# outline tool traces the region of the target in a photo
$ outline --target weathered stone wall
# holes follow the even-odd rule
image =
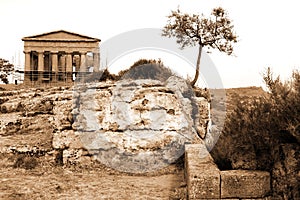
[[[22,89],[14,91],[4,91],[0,92],[0,154],[7,155],[4,157],[18,159],[19,155],[27,155],[33,158],[32,161],[38,158],[51,164],[56,164],[58,160],[60,152],[53,148],[53,136],[57,133],[72,129],[72,124],[73,120],[71,112],[72,110],[72,96],[73,92],[69,88],[57,87],[45,89],[34,88],[28,89]]]
[[[186,84],[180,79],[174,77],[165,83],[151,80],[111,83],[95,83],[80,85],[70,88],[57,87],[40,89],[23,89],[15,91],[2,91],[0,97],[0,153],[19,154],[44,154],[54,163],[60,159],[62,164],[81,164],[88,165],[97,160],[112,167],[123,166],[120,170],[126,171],[127,168],[134,169],[140,172],[146,171],[141,168],[152,163],[153,169],[162,167],[173,162],[184,153],[184,144],[189,143],[203,143],[198,135],[204,136],[209,120],[209,104],[205,98],[193,97]],[[142,157],[147,158],[140,165],[135,161]],[[118,162],[108,159],[118,156]],[[157,163],[157,160],[162,160],[162,163]]]
[[[214,162],[211,156],[204,145],[200,144],[192,144],[186,145],[185,152],[185,172],[187,184],[188,196],[189,199],[267,199],[271,199],[270,195],[271,189],[270,176],[270,172],[261,171],[239,170],[220,171]]]
[[[77,85],[74,91],[74,96],[75,106],[73,110],[74,118],[73,130],[81,142],[76,151],[82,148],[86,149],[96,159],[102,163],[121,171],[132,172],[144,172],[151,171],[162,168],[176,161],[184,152],[184,145],[188,143],[203,143],[198,135],[205,135],[209,118],[208,111],[203,111],[210,108],[206,99],[194,97],[186,83],[180,79],[175,77],[171,77],[164,83],[153,80],[122,80],[115,83],[106,84],[96,83]],[[196,115],[199,111],[200,104],[203,115]],[[58,142],[62,139],[54,139]],[[201,116],[206,114],[206,118]],[[195,125],[197,121],[197,128]]]
[[[0,93],[0,120],[1,149],[6,149],[13,148],[17,149],[26,147],[31,148],[38,148],[47,151],[52,148],[52,141],[53,133],[66,129],[72,129],[72,117],[71,113],[72,107],[72,91],[66,90],[63,88],[53,88],[44,91],[43,89],[34,89],[26,90],[26,89],[14,91],[5,91]]]

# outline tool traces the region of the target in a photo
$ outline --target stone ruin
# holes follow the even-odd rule
[[[75,121],[73,127],[76,135],[80,138],[82,145],[102,163],[121,171],[132,172],[144,172],[157,170],[175,162],[178,158],[184,154],[184,145],[191,143],[203,143],[198,135],[205,135],[209,118],[208,102],[204,98],[192,96],[187,85],[183,80],[173,76],[168,79],[165,83],[155,80],[144,79],[136,80],[122,80],[112,84],[84,84],[83,88],[79,83],[74,90],[75,109],[73,111]],[[203,117],[197,115],[201,106]],[[199,127],[194,127],[195,123]],[[56,146],[60,148],[61,144]]]
[[[210,131],[210,105],[207,99],[191,95],[189,88],[182,80],[171,76],[165,83],[153,80],[122,80],[118,82],[106,82],[79,84],[69,88],[55,87],[46,89],[40,88],[22,89],[14,91],[2,91],[0,97],[0,153],[9,156],[25,154],[37,157],[51,164],[90,166],[97,162],[120,171],[135,173],[140,173],[158,170],[172,163],[181,156],[185,156],[185,175],[188,199],[269,199],[270,189],[270,174],[266,172],[239,170],[220,171],[208,151],[215,142],[214,136]]]
[[[189,89],[184,81],[175,77],[171,77],[164,83],[154,80],[135,80],[131,81],[125,80],[117,82],[105,82],[78,84],[71,88],[54,87],[46,89],[41,88],[31,89],[24,89],[13,91],[2,91],[0,101],[0,134],[1,138],[0,149],[1,153],[23,153],[27,152],[43,154],[53,162],[60,156],[64,164],[87,164],[96,160],[116,169],[129,172],[145,172],[161,168],[175,161],[184,154],[184,145],[188,143],[204,143],[200,138],[204,136],[207,130],[210,119],[209,112],[209,103],[205,98],[191,96]]]
[[[45,84],[58,85],[64,83],[72,83],[76,78],[79,79],[92,71],[97,73],[99,70],[100,57],[99,48],[100,39],[87,36],[63,30],[57,30],[59,31],[54,31],[37,35],[29,36],[22,38],[24,45],[25,62],[24,65],[24,79],[23,83],[26,85],[32,85]]]

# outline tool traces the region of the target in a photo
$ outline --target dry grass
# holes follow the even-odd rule
[[[183,168],[176,165],[169,166],[167,170],[160,173],[154,173],[146,175],[142,175],[128,174],[115,171],[100,164],[96,164],[93,166],[58,166],[42,160],[44,159],[21,155],[14,158],[8,155],[0,155],[1,160],[0,165],[0,199],[126,199],[185,199],[186,195]]]

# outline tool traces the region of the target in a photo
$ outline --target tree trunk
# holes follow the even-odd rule
[[[192,88],[196,83],[198,79],[200,70],[200,63],[202,51],[202,45],[199,45],[199,49],[198,54],[196,66],[196,71],[193,81],[191,83]]]

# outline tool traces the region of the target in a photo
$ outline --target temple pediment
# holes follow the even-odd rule
[[[41,34],[37,35],[30,36],[22,38],[23,41],[76,41],[95,42],[100,42],[100,39],[94,38],[87,36],[63,30],[58,30],[60,31],[55,31]]]

